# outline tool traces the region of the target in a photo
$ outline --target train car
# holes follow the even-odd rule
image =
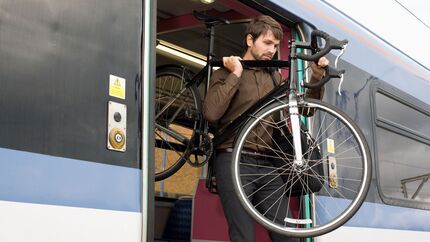
[[[145,17],[150,17],[144,10],[149,11],[151,2],[139,1],[66,1],[33,0],[29,1],[0,1],[0,87],[1,105],[0,132],[4,138],[0,145],[0,241],[146,241],[146,219],[148,191],[142,197],[142,189],[148,187],[142,168],[142,99],[141,86],[145,68],[142,64],[144,40],[150,40],[149,34],[144,37]]]
[[[188,232],[189,240],[202,241],[195,234],[204,234],[206,228],[196,226],[197,216],[211,210],[200,206],[195,198],[206,173],[205,169],[184,167],[176,174],[162,182],[154,183],[154,169],[157,153],[154,142],[155,96],[156,67],[163,64],[181,64],[197,70],[200,64],[156,48],[157,41],[181,52],[204,61],[206,39],[201,35],[202,23],[193,19],[191,13],[195,10],[227,18],[236,24],[217,31],[217,56],[239,54],[242,50],[239,42],[243,23],[258,14],[267,14],[273,17],[288,29],[295,28],[301,40],[308,41],[312,29],[321,29],[339,39],[349,39],[349,45],[338,66],[347,70],[339,91],[339,80],[327,84],[323,100],[345,111],[363,131],[371,151],[373,174],[371,186],[364,204],[354,217],[342,227],[323,236],[305,239],[317,241],[425,241],[430,235],[430,164],[426,161],[430,151],[430,95],[430,74],[428,66],[368,29],[332,1],[292,0],[219,0],[212,3],[179,0],[139,1],[133,0],[119,1],[82,0],[74,1],[32,0],[24,2],[0,0],[0,157],[0,241],[144,241],[163,240],[167,229],[180,223],[167,223],[161,218],[184,197],[194,199],[186,207],[193,210],[186,219],[193,223]],[[217,219],[208,225],[212,231],[205,241],[228,241],[225,221]],[[281,43],[280,58],[284,58],[288,44],[288,40]],[[219,204],[212,199],[207,205],[215,206],[213,210],[219,211]]]

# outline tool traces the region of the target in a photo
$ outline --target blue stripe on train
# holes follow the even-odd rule
[[[345,226],[393,229],[420,231],[430,231],[430,211],[381,204],[365,202],[351,220],[349,220]],[[319,196],[316,208],[319,214],[322,221],[327,219],[322,217],[328,214],[337,214],[342,207],[349,205],[346,199],[336,199]],[[324,208],[320,205],[324,203]],[[320,213],[325,210],[327,212]]]
[[[141,212],[140,193],[140,187],[141,181],[140,170],[131,168],[103,164],[72,159],[27,152],[8,149],[0,148],[0,200],[14,201],[19,202],[69,206],[126,211],[137,212]]]

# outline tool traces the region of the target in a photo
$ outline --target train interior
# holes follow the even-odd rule
[[[246,23],[253,17],[262,13],[238,1],[226,0],[207,1],[203,0],[159,0],[157,4],[157,33],[156,64],[158,68],[164,65],[176,65],[183,66],[195,73],[204,67],[208,49],[208,32],[202,21],[196,19],[192,13],[196,11],[211,16],[219,16],[231,22],[227,25],[220,25],[215,28],[214,59],[219,59],[223,56],[237,55],[241,56],[244,50],[243,33],[246,27]],[[207,173],[207,165],[197,168],[186,163],[181,169],[169,178],[155,182],[155,226],[154,237],[159,241],[187,241],[191,239],[228,240],[225,220],[222,216],[212,217],[212,215],[199,214],[199,208],[203,205],[202,210],[208,209],[221,210],[219,201],[212,199],[211,196],[218,196],[209,193],[204,184]],[[156,167],[175,160],[176,155],[156,148],[155,153]],[[218,228],[211,228],[212,232],[204,233],[208,229],[199,222],[202,217],[216,220],[209,224],[219,224]],[[204,82],[199,88],[200,96],[204,97],[206,86]],[[287,43],[281,42],[281,48],[287,48]]]

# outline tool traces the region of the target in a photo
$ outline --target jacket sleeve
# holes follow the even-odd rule
[[[313,83],[314,83],[320,80],[324,77],[325,73],[325,71],[323,68],[319,67],[314,63],[312,62],[311,66],[312,72],[312,74],[310,82]],[[311,98],[318,99],[322,99],[324,92],[324,86],[320,87],[322,88],[314,89],[309,89],[309,87],[306,91],[306,96]]]
[[[232,99],[238,88],[240,81],[239,77],[223,68],[221,68],[213,73],[210,82],[210,87],[204,101],[203,106],[203,114],[206,120],[212,123],[216,122],[222,117],[229,106]]]

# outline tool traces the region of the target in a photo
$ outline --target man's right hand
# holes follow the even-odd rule
[[[232,56],[228,57],[223,57],[223,63],[224,67],[230,71],[230,72],[235,74],[237,77],[241,77],[243,70],[242,64],[240,62],[241,58],[237,56]]]

